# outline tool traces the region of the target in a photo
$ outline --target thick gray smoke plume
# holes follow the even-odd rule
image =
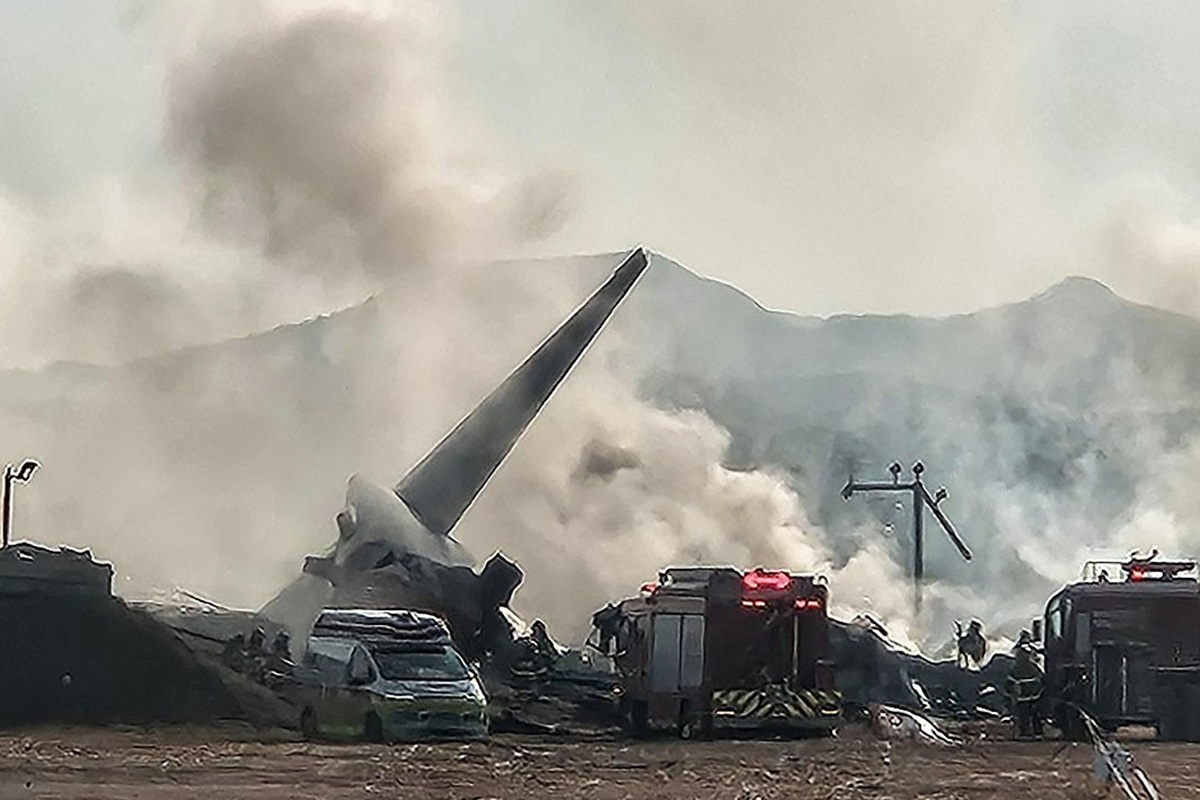
[[[357,12],[333,8],[251,30],[217,52],[213,61],[180,67],[173,83],[171,141],[191,157],[207,179],[203,204],[209,223],[248,238],[272,259],[287,261],[335,280],[344,280],[358,268],[375,277],[389,277],[401,269],[457,260],[472,222],[469,187],[446,167],[436,110],[432,109],[423,43],[408,27]]]
[[[167,131],[170,181],[129,178],[49,213],[14,202],[2,220],[16,234],[5,238],[20,288],[13,342],[41,356],[126,364],[110,371],[67,365],[11,376],[10,446],[38,455],[46,466],[22,510],[47,536],[93,547],[116,562],[132,592],[185,584],[235,604],[257,604],[296,572],[304,554],[324,546],[349,473],[362,470],[393,480],[571,306],[555,300],[554,287],[511,286],[501,274],[461,265],[510,241],[550,230],[569,202],[554,175],[513,182],[466,159],[452,117],[435,103],[438,38],[429,30],[430,6],[375,11],[345,4],[276,4],[192,7],[186,43],[171,53]],[[353,312],[350,331],[328,337],[320,320],[222,348],[173,348],[250,332],[296,315],[355,302],[390,285],[386,296]]]

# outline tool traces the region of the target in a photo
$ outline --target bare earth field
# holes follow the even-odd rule
[[[230,731],[65,729],[27,731],[0,736],[0,798],[95,798],[128,800],[358,798],[657,798],[718,798],[725,800],[896,798],[1003,798],[1007,800],[1104,797],[1107,793],[1090,778],[1092,753],[1089,746],[974,739],[951,751],[908,743],[888,744],[875,741],[861,728],[848,728],[838,740],[681,742],[670,739],[634,743],[613,739],[498,737],[488,743],[378,746],[311,744],[287,740],[257,741]],[[1131,742],[1136,761],[1153,777],[1165,798],[1200,798],[1200,747]]]

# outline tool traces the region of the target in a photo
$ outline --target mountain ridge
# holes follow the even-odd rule
[[[1073,303],[1106,300],[1185,320],[1200,330],[1200,318],[1148,304],[1138,303],[1122,296],[1098,279],[1079,275],[1069,275],[1025,299],[941,315],[871,312],[839,312],[823,316],[769,307],[731,282],[702,274],[662,253],[653,250],[654,262],[682,272],[705,287],[722,292],[770,317],[807,328],[824,323],[851,320],[942,322],[1034,303],[1055,302]],[[233,337],[194,343],[125,361],[107,364],[69,359],[62,359],[31,367],[0,367],[0,375],[112,369],[160,359],[267,337],[279,336],[303,327],[338,320],[369,308],[392,291],[393,287],[385,287],[359,303],[301,319],[281,322],[273,326]],[[575,255],[503,260],[475,267],[494,270],[512,266],[552,268],[564,262],[596,262],[597,270],[584,270],[586,275],[593,271],[599,276],[625,254],[616,251]]]

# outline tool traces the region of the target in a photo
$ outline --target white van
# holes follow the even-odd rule
[[[322,611],[308,640],[300,677],[307,686],[300,727],[307,738],[355,738],[371,741],[388,741],[435,737],[474,738],[487,736],[487,698],[478,677],[452,645],[446,625],[435,616],[404,610],[378,610],[340,609]]]

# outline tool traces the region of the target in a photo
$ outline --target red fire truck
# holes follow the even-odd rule
[[[1051,598],[1037,632],[1043,639],[1048,710],[1067,738],[1080,738],[1085,734],[1075,707],[1083,709],[1107,729],[1129,724],[1154,725],[1162,739],[1200,741],[1200,585],[1195,577],[1183,574],[1196,570],[1193,561],[1158,561],[1153,557],[1118,563],[1092,562],[1085,567],[1083,581],[1067,586]]]
[[[812,577],[759,569],[744,573],[731,568],[670,568],[660,573],[658,581],[644,585],[639,596],[609,608],[616,669],[622,681],[624,720],[632,733],[641,734],[652,728],[674,728],[682,738],[709,734],[714,728],[789,731],[831,731],[841,717],[841,699],[834,687],[834,670],[829,648],[826,586]]]

